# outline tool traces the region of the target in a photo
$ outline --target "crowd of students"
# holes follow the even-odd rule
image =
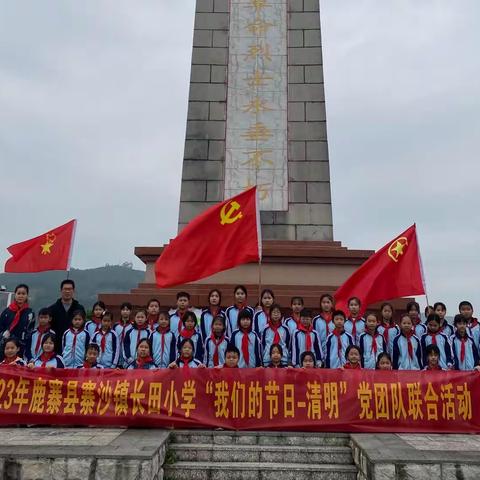
[[[425,320],[421,319],[419,303],[408,302],[406,313],[395,323],[393,305],[384,302],[378,314],[371,312],[362,317],[361,301],[353,296],[348,302],[348,312],[336,310],[333,297],[326,293],[320,297],[320,313],[315,315],[305,307],[303,299],[298,296],[292,298],[288,317],[283,314],[283,309],[276,303],[273,291],[267,288],[261,293],[260,304],[254,307],[248,305],[246,288],[242,286],[234,287],[234,305],[223,309],[221,291],[214,289],[208,294],[208,304],[198,316],[190,304],[190,295],[186,292],[178,292],[175,309],[163,310],[158,300],[152,298],[144,308],[134,309],[130,303],[122,303],[119,318],[115,319],[102,302],[96,302],[87,321],[85,308],[74,299],[75,285],[71,279],[61,283],[61,297],[50,307],[40,309],[36,318],[28,303],[29,287],[23,284],[16,286],[14,302],[0,314],[0,343],[1,365],[20,365],[29,367],[153,369],[164,368],[325,368],[399,370],[480,370],[479,357],[480,325],[473,315],[473,305],[467,301],[461,301],[452,326],[446,320],[446,306],[439,302],[425,309]]]

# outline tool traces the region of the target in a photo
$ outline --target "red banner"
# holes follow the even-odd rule
[[[124,426],[168,428],[217,428],[244,430],[294,430],[360,432],[411,432],[480,433],[480,409],[471,407],[480,404],[480,378],[478,372],[389,372],[362,370],[240,369],[140,370],[124,371],[120,370],[44,369],[29,370],[19,367],[7,367],[0,370],[0,425],[36,424]]]

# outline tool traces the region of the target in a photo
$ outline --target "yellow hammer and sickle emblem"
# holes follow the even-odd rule
[[[231,202],[227,203],[222,207],[220,214],[221,221],[221,225],[231,224],[237,221],[243,217],[242,211],[239,211],[241,207],[239,203],[235,201]]]
[[[392,242],[388,249],[388,255],[393,261],[397,263],[399,261],[399,257],[404,254],[404,251],[407,246],[408,248],[408,239],[405,237],[401,237]]]

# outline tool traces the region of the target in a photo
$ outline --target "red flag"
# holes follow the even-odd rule
[[[76,224],[76,219],[69,222],[37,237],[13,245],[7,248],[8,252],[12,255],[5,263],[5,272],[12,273],[29,273],[53,270],[68,270]]]
[[[191,221],[165,248],[155,265],[156,281],[159,287],[168,287],[197,280],[244,263],[258,261],[261,255],[261,241],[257,203],[256,186],[240,194],[221,203],[213,206]]]
[[[335,293],[336,308],[346,311],[348,299],[354,296],[359,298],[362,303],[362,312],[370,305],[377,302],[412,295],[421,295],[425,292],[415,224],[409,228],[370,257],[361,267],[357,269]]]

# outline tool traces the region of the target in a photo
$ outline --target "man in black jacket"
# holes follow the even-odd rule
[[[49,307],[52,317],[52,321],[51,328],[56,332],[56,350],[60,355],[62,351],[62,339],[64,332],[70,328],[74,311],[81,310],[85,311],[84,307],[74,298],[75,290],[75,284],[73,280],[68,279],[61,282],[61,297],[54,304]]]

